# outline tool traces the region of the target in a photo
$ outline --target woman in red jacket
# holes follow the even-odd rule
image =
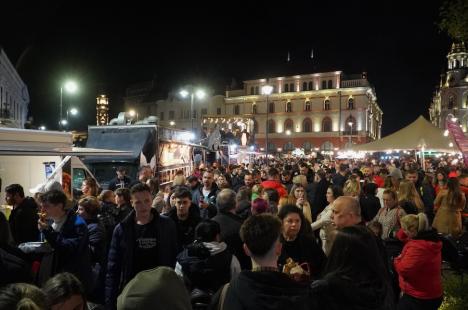
[[[407,309],[422,309],[427,310],[434,309],[438,309],[442,302],[443,294],[441,279],[441,255],[442,243],[439,239],[437,232],[429,229],[427,218],[423,212],[416,215],[407,215],[401,218],[401,225],[409,240],[404,247],[402,253],[394,261],[395,268],[399,276],[399,284],[402,292],[402,296],[398,305],[398,310]]]

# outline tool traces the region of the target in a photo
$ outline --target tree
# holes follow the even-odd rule
[[[440,19],[438,23],[439,28],[444,31],[455,41],[461,42],[468,41],[468,0],[445,0],[440,9]]]

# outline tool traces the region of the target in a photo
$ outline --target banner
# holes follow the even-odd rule
[[[466,167],[468,164],[468,139],[465,135],[460,126],[456,121],[452,120],[452,117],[448,116],[446,120],[446,127],[447,129],[454,139],[455,143],[462,153],[465,165]]]

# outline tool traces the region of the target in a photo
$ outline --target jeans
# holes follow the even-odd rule
[[[437,310],[441,304],[443,299],[443,297],[438,298],[434,299],[419,299],[406,294],[403,294],[398,303],[398,305],[397,309],[400,310]]]

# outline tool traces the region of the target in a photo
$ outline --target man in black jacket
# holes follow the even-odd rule
[[[117,176],[109,182],[109,184],[108,189],[114,191],[119,188],[129,188],[130,184],[132,183],[132,179],[127,176],[126,175],[126,169],[123,167],[118,167],[116,171]]]
[[[227,309],[242,309],[246,310],[253,309],[293,309],[297,310],[306,309],[310,309],[309,291],[308,286],[294,281],[287,275],[278,270],[277,260],[281,252],[282,247],[279,239],[281,231],[281,223],[278,218],[268,214],[263,214],[251,217],[242,225],[240,234],[244,244],[244,249],[247,255],[251,257],[253,267],[251,271],[241,271],[238,277],[231,280],[224,293],[222,293],[223,288],[213,297],[212,304],[213,310],[217,307]],[[224,305],[219,306],[220,300],[224,300]]]
[[[221,240],[227,244],[233,254],[238,258],[243,270],[250,269],[251,265],[250,258],[244,254],[242,241],[239,234],[242,223],[243,222],[241,218],[235,214],[236,204],[236,193],[230,189],[222,189],[217,196],[217,203],[218,214],[211,219],[215,221],[221,226]]]
[[[150,188],[145,184],[140,183],[132,187],[131,191],[133,211],[115,228],[108,256],[108,268],[106,278],[106,309],[115,309],[117,296],[125,286],[138,272],[160,266],[175,267],[176,259],[177,235],[176,228],[172,220],[164,216],[159,215],[155,209],[152,209],[152,199]]]
[[[192,195],[188,188],[180,187],[174,192],[173,196],[175,199],[175,208],[171,209],[168,216],[173,220],[176,225],[177,235],[177,252],[180,253],[185,247],[193,242],[195,237],[195,229],[199,222],[201,221],[198,208],[191,200]]]
[[[11,184],[5,188],[6,196],[6,203],[13,206],[9,219],[10,228],[15,243],[20,244],[25,242],[38,241],[39,237],[39,234],[37,226],[38,217],[37,213],[38,211],[38,207],[34,199],[30,197],[25,197],[23,187],[18,184]]]

